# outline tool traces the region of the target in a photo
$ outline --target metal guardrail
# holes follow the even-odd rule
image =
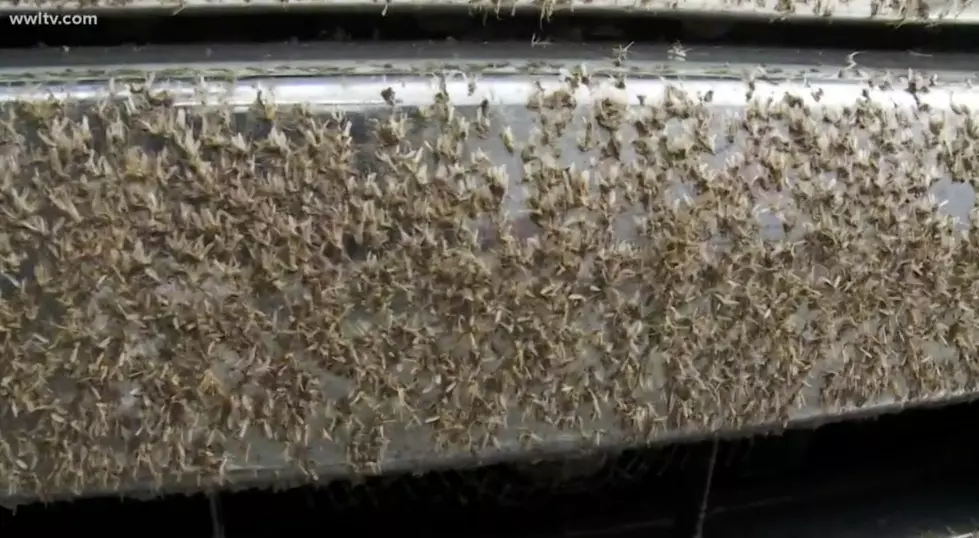
[[[298,9],[339,10],[350,9],[376,11],[382,13],[428,9],[472,10],[504,16],[517,12],[540,11],[546,16],[554,13],[601,14],[701,15],[742,17],[778,20],[832,19],[842,21],[874,21],[971,24],[979,21],[979,9],[970,0],[904,0],[896,1],[872,0],[812,0],[808,1],[786,0],[598,0],[581,1],[559,0],[485,0],[477,2],[457,0],[389,1],[355,0],[194,0],[3,0],[0,4],[0,11],[75,10],[114,12],[153,12],[168,13],[202,11],[229,11]]]
[[[978,239],[967,225],[974,210],[967,141],[979,103],[972,56],[713,48],[623,47],[615,51],[586,46],[378,45],[143,49],[139,51],[30,52],[0,59],[3,154],[4,243],[3,356],[0,377],[0,492],[7,503],[101,493],[149,494],[220,484],[228,487],[483,463],[549,453],[582,451],[798,426],[976,397],[979,379],[969,342],[976,289],[968,280]],[[531,210],[546,204],[542,169],[574,182],[619,215],[601,240],[581,253],[578,277],[549,288],[531,268],[505,277],[538,290],[524,314],[507,299],[490,299],[480,345],[511,347],[481,352],[449,337],[463,319],[434,307],[441,262],[460,253],[447,242],[413,262],[388,246],[370,254],[351,252],[346,270],[324,263],[316,309],[337,309],[333,326],[305,306],[313,283],[294,267],[272,289],[216,274],[196,282],[172,263],[179,254],[137,220],[152,202],[168,220],[196,209],[179,203],[188,179],[207,170],[224,182],[240,181],[222,170],[252,175],[237,196],[276,177],[326,173],[320,151],[293,162],[320,135],[343,140],[346,176],[333,178],[329,201],[307,225],[331,221],[372,199],[363,185],[412,184],[412,207],[443,207],[437,184],[481,177],[509,193],[498,201],[499,223],[488,209],[455,216],[456,234],[512,232],[511,243],[488,243],[453,266],[475,278],[504,277],[493,249],[506,247],[512,256],[540,256],[555,237]],[[686,222],[682,207],[739,188],[737,178],[776,183],[782,166],[786,190],[809,171],[839,217],[866,218],[871,210],[848,205],[841,185],[874,190],[901,208],[890,222],[905,235],[928,229],[939,238],[929,256],[908,238],[879,229],[881,241],[896,241],[920,267],[869,288],[859,266],[795,276],[823,311],[802,312],[805,301],[775,294],[748,301],[745,290],[765,291],[752,274],[737,269],[709,287],[655,265],[656,229]],[[225,308],[254,318],[253,344],[319,327],[326,332],[295,349],[251,348],[263,360],[291,359],[272,377],[232,340],[236,325],[215,325],[207,336],[192,329]],[[694,331],[701,302],[724,289],[712,315],[728,312],[755,326],[770,331],[799,355],[793,358],[766,344]],[[806,242],[806,235],[792,237],[773,197],[746,204],[735,199],[731,217],[756,226],[763,243]],[[136,190],[112,203],[132,206],[109,219],[94,198],[80,198],[76,208],[33,214],[41,198],[76,193],[83,184],[108,197],[123,183]],[[255,408],[260,382],[288,391],[308,383],[303,396],[284,408]],[[33,309],[49,286],[70,294],[78,311],[49,314]],[[416,297],[388,310],[374,302],[387,277]],[[141,326],[112,306],[122,289],[150,307]],[[135,257],[137,250],[150,256],[141,272],[124,275],[104,266],[112,256]],[[552,325],[541,334],[503,337],[504,327],[525,324],[530,311]],[[373,336],[396,336],[410,361],[368,346]],[[663,201],[634,198],[641,183],[673,182]],[[635,266],[616,283],[596,284],[615,258]],[[957,218],[959,233],[933,219],[907,220],[912,209]],[[522,378],[499,377],[520,355],[536,369]],[[890,319],[853,309],[856,300],[886,302]],[[624,319],[610,307],[631,297],[647,304]],[[700,246],[706,264],[732,244],[710,240]],[[570,339],[535,359],[532,348],[557,335]],[[591,206],[563,215],[596,223],[602,219]],[[113,242],[138,229],[147,234],[139,247]],[[921,192],[918,202],[902,201],[889,184]],[[863,255],[838,242],[833,255],[853,262]],[[214,154],[202,146],[206,123],[214,128]],[[79,255],[82,239],[104,245],[91,256]],[[278,206],[297,225],[312,215]],[[438,354],[458,362],[414,368]],[[927,294],[929,280],[958,298]],[[490,184],[474,179],[461,191],[483,192]],[[867,263],[898,263],[881,250]],[[792,320],[812,326],[787,337]],[[42,264],[51,279],[43,282],[31,264]],[[427,233],[420,220],[401,233]],[[936,333],[919,315],[949,328]],[[447,133],[469,133],[445,147]],[[912,355],[883,354],[888,344]],[[87,181],[58,182],[62,172]],[[336,355],[312,350],[329,342]],[[27,246],[43,247],[14,262]],[[417,165],[415,179],[397,176]],[[377,361],[358,370],[349,361]],[[942,204],[920,206],[929,194]],[[247,276],[260,271],[241,260]],[[729,352],[708,352],[726,341]],[[555,124],[576,127],[557,134]],[[847,331],[835,324],[853,318]]]

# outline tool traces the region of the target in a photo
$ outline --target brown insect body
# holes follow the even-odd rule
[[[719,102],[746,94],[741,84],[704,91],[668,81],[608,80],[580,69],[558,86],[542,83],[532,96],[530,132],[509,124],[514,105],[496,107],[470,82],[446,83],[423,113],[410,116],[392,96],[371,120],[261,100],[247,112],[187,107],[147,89],[126,100],[6,102],[0,135],[17,146],[0,159],[4,211],[0,213],[0,357],[0,479],[4,490],[25,499],[88,491],[234,482],[263,468],[252,460],[257,452],[279,454],[282,471],[326,481],[323,461],[341,461],[359,475],[386,472],[406,443],[437,457],[497,454],[572,436],[580,446],[641,443],[669,436],[768,425],[899,401],[919,401],[978,390],[979,362],[975,361],[978,237],[925,197],[942,176],[972,177],[977,131],[967,109],[919,125],[920,102],[903,111],[858,96],[843,105],[807,88],[766,100],[771,84],[756,83],[753,100],[733,115],[718,113]],[[358,129],[373,128],[373,153],[364,167]],[[449,94],[470,99],[457,106]]]

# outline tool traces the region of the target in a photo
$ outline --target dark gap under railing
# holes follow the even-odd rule
[[[847,48],[855,50],[880,50],[979,51],[979,35],[971,25],[940,25],[834,22],[830,19],[799,23],[712,17],[683,18],[630,13],[620,15],[581,15],[557,14],[545,22],[535,13],[514,16],[476,15],[434,9],[394,12],[382,17],[379,13],[291,10],[273,11],[189,12],[172,15],[150,14],[138,15],[98,14],[98,25],[59,26],[15,25],[4,15],[0,20],[5,23],[0,32],[0,48],[111,46],[126,46],[178,44],[261,43],[349,40],[411,41],[448,40],[475,42],[514,41],[560,42],[671,43],[678,41],[685,45],[698,43],[797,48]]]
[[[356,532],[360,535],[377,535],[394,530],[410,534],[464,538],[489,537],[626,536],[696,538],[696,524],[713,445],[708,441],[628,451],[610,459],[593,474],[575,479],[559,479],[556,462],[530,468],[527,463],[494,466],[472,470],[374,478],[358,485],[339,481],[324,487],[303,487],[280,492],[256,490],[215,495],[173,496],[151,501],[99,499],[21,507],[0,524],[5,538],[52,535],[56,533],[115,533],[150,532],[188,537],[213,537],[216,520],[224,538],[290,536],[294,533]],[[979,404],[969,402],[940,409],[917,409],[873,419],[833,424],[813,430],[791,430],[781,434],[719,441],[706,510],[707,537],[728,535],[727,521],[774,516],[791,507],[821,506],[830,501],[852,508],[866,502],[886,502],[890,493],[931,487],[941,491],[979,482],[979,458],[975,457],[974,429],[979,420]],[[122,529],[117,525],[139,525],[140,529]]]

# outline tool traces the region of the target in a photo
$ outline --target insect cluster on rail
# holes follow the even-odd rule
[[[825,19],[866,17],[870,19],[884,19],[899,24],[939,20],[954,22],[959,13],[950,7],[939,10],[933,9],[927,0],[870,0],[846,6],[848,13],[841,16],[839,3],[827,0],[804,2],[796,0],[756,0],[752,2],[739,2],[706,9],[703,3],[684,0],[636,0],[630,4],[612,4],[617,9],[628,10],[632,13],[667,13],[681,11],[730,10],[731,14],[769,13],[780,20],[796,17]],[[582,2],[578,0],[472,0],[440,2],[441,7],[449,6],[464,9],[477,16],[484,17],[491,14],[497,17],[514,15],[531,11],[539,15],[541,21],[550,21],[556,13],[573,13],[581,7],[601,7],[601,1],[589,0]],[[0,10],[18,10],[28,6],[46,10],[92,10],[129,8],[138,5],[134,0],[0,0]],[[408,7],[416,8],[429,3],[425,0],[390,0],[385,2],[363,2],[382,16],[387,16],[392,9]],[[138,6],[186,11],[209,3],[184,0],[158,0]],[[690,32],[709,37],[721,27],[710,21],[698,21],[690,25]],[[249,9],[248,1],[221,0],[210,3],[210,7],[222,4],[224,9]],[[333,0],[303,1],[306,7],[328,10],[332,8]],[[422,23],[429,28],[441,28],[435,21],[426,20]],[[338,28],[333,37],[342,40],[345,31]],[[599,28],[593,22],[588,29]]]
[[[17,102],[2,105],[0,172],[0,485],[7,493],[42,496],[64,491],[122,490],[137,483],[220,482],[247,476],[254,446],[280,448],[290,468],[315,480],[323,446],[339,449],[355,473],[383,472],[392,439],[419,434],[433,453],[485,454],[513,440],[530,447],[556,432],[600,444],[610,422],[637,444],[666,431],[705,431],[785,420],[803,405],[831,410],[888,400],[918,399],[979,387],[975,304],[979,303],[979,231],[947,218],[926,193],[939,176],[975,177],[979,128],[970,110],[932,111],[928,129],[914,129],[919,111],[884,108],[865,98],[843,108],[814,108],[799,96],[753,102],[738,115],[719,115],[708,97],[674,88],[633,108],[610,97],[582,107],[575,88],[599,82],[581,68],[557,91],[539,90],[528,105],[538,127],[528,136],[517,134],[486,103],[468,112],[455,108],[445,92],[417,114],[391,105],[372,122],[374,155],[365,167],[352,117],[258,102],[248,111],[179,107],[145,87],[126,100]],[[588,166],[566,166],[567,141],[591,157]],[[479,149],[489,142],[503,143],[507,163]],[[506,164],[519,158],[521,174],[511,178]]]

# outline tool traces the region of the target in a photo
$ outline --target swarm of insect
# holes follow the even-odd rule
[[[826,413],[892,401],[920,400],[979,388],[979,362],[975,357],[979,294],[979,230],[952,220],[927,195],[939,177],[973,178],[979,129],[968,109],[933,115],[926,128],[908,129],[924,111],[893,109],[863,98],[842,108],[818,108],[799,96],[753,101],[737,115],[719,114],[706,95],[671,86],[638,107],[620,99],[625,80],[594,91],[589,107],[579,101],[582,87],[600,83],[583,68],[569,73],[562,88],[538,88],[527,108],[537,125],[528,133],[512,130],[487,102],[457,110],[444,90],[422,111],[403,110],[392,90],[373,119],[257,102],[250,110],[185,108],[144,88],[125,100],[12,102],[2,105],[0,172],[0,403],[0,482],[10,495],[34,498],[76,492],[125,491],[139,485],[210,484],[250,478],[275,462],[312,480],[328,478],[331,461],[362,475],[384,472],[386,464],[430,454],[477,457],[557,439],[562,446],[644,442],[662,435],[785,422],[807,409]],[[576,148],[585,160],[570,167],[564,157]]]
[[[540,18],[541,24],[551,22],[555,13],[580,12],[591,9],[607,10],[614,9],[630,12],[668,13],[677,11],[698,13],[714,17],[721,15],[757,15],[762,13],[775,16],[780,20],[792,17],[809,18],[866,19],[886,20],[897,25],[927,21],[955,22],[959,16],[963,22],[970,22],[971,6],[952,4],[935,7],[925,0],[864,0],[857,2],[838,2],[834,0],[819,0],[815,2],[800,2],[796,0],[757,0],[749,4],[679,0],[637,0],[631,3],[621,3],[604,0],[577,1],[573,0],[450,0],[435,3],[425,0],[389,0],[379,7],[371,1],[363,0],[361,8],[378,8],[381,15],[388,16],[392,9],[409,4],[413,7],[422,7],[428,4],[468,11],[481,18],[511,16],[519,12],[532,13]],[[87,10],[107,8],[126,8],[135,3],[131,0],[0,0],[0,10],[7,11],[33,9],[58,10]],[[159,0],[155,3],[138,6],[185,12],[191,11],[205,5],[236,11],[256,6],[245,0],[220,0],[207,4],[190,0]],[[712,21],[697,21],[688,25],[692,34],[709,38],[723,34],[724,27]],[[427,28],[439,31],[452,31],[458,29],[439,24],[438,17],[427,17],[419,22]],[[304,3],[310,7],[326,10],[336,9],[337,5],[330,0],[317,0]],[[333,33],[341,38],[343,31]]]

